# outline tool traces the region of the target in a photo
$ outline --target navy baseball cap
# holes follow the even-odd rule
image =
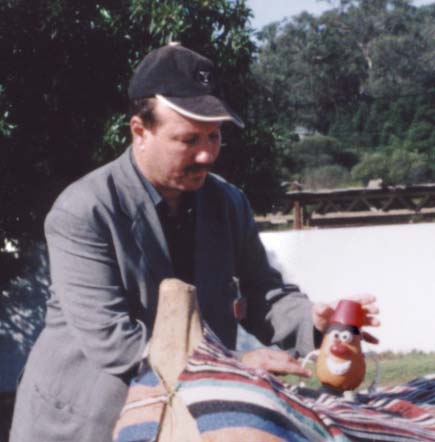
[[[220,98],[217,89],[215,68],[212,61],[191,50],[184,47],[178,43],[169,43],[171,44],[149,52],[135,70],[129,84],[128,93],[130,101],[145,98],[155,98],[180,114],[192,119],[205,122],[231,121],[243,129],[244,124],[240,117]]]

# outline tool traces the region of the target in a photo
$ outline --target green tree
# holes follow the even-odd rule
[[[362,161],[352,169],[352,177],[357,180],[361,180],[366,185],[371,179],[382,179],[383,185],[411,185],[426,181],[430,173],[429,167],[425,156],[416,152],[410,152],[402,149],[398,149],[391,152],[378,152],[364,155]]]
[[[302,181],[305,188],[316,190],[319,189],[332,189],[349,185],[352,181],[350,171],[346,168],[337,164],[331,164],[303,170]]]
[[[0,74],[0,145],[2,156],[0,167],[0,242],[20,238],[19,245],[41,236],[43,219],[55,197],[68,183],[104,162],[118,155],[128,142],[126,89],[133,69],[148,51],[173,39],[215,60],[222,73],[222,90],[231,105],[245,118],[249,94],[246,93],[250,64],[255,47],[250,38],[249,20],[251,13],[244,0],[168,0],[163,2],[154,0],[105,0],[82,2],[67,0],[8,0],[0,3],[0,45],[2,56]],[[220,166],[224,172],[236,164],[242,167],[249,162],[241,146],[248,140],[241,131],[230,130],[228,136],[226,162]]]
[[[301,181],[302,185],[307,188],[330,188],[336,186],[343,185],[351,181],[350,170],[358,161],[359,157],[354,151],[345,149],[337,139],[331,137],[318,135],[307,136],[301,140],[290,142],[287,150],[284,154],[283,164],[286,169],[287,178],[291,180],[296,180]]]
[[[331,9],[318,17],[306,13],[265,27],[259,34],[260,49],[254,72],[269,94],[274,116],[274,138],[279,142],[299,126],[338,140],[345,151],[383,154],[386,146],[420,154],[428,159],[435,158],[435,135],[432,130],[435,105],[435,5],[417,8],[408,0],[330,0]],[[301,166],[298,152],[278,145],[277,151],[281,156],[280,161],[290,170]],[[431,171],[429,176],[415,174],[426,179],[434,178],[435,174]],[[327,151],[322,150],[317,160],[321,161]],[[367,157],[361,168],[367,168]]]

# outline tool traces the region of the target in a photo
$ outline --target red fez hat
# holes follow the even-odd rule
[[[363,327],[365,314],[363,309],[360,303],[355,301],[347,300],[340,300],[333,314],[330,319],[330,324],[340,324],[348,326],[352,326],[358,328]]]

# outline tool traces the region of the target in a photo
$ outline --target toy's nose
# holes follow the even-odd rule
[[[345,357],[350,355],[351,354],[351,350],[346,346],[338,341],[331,346],[330,350],[332,354],[338,357]]]

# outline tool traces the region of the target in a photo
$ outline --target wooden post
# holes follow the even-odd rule
[[[301,230],[303,227],[303,211],[299,200],[295,200],[293,204],[293,229],[297,230]]]

